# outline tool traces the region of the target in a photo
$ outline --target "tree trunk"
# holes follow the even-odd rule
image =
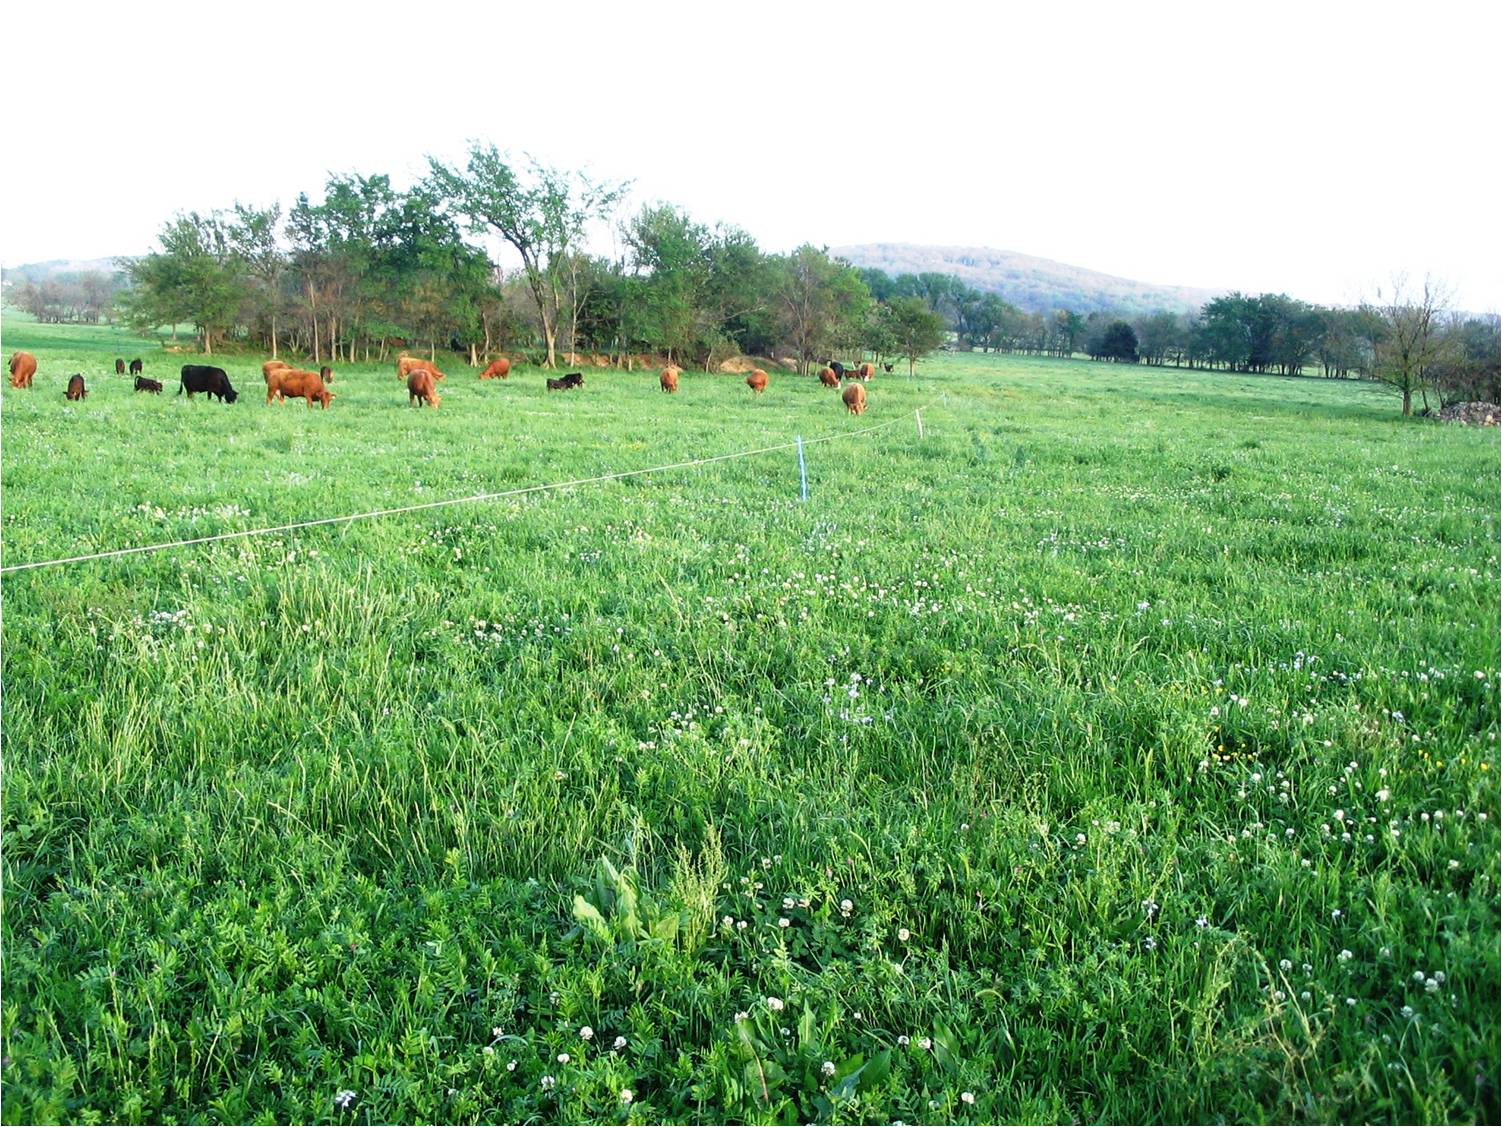
[[[1411,388],[1405,386],[1403,389],[1402,413],[1404,417],[1410,417],[1412,412],[1412,399]]]

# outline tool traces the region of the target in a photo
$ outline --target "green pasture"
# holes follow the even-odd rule
[[[459,358],[445,360],[440,409],[412,409],[391,365],[337,365],[331,409],[266,405],[258,354],[203,359],[108,329],[34,325],[6,311],[3,348],[39,356],[32,390],[0,389],[0,564],[38,561],[510,490],[805,440],[810,499],[801,503],[794,450],[450,507],[3,575],[2,1113],[5,1122],[1496,1122],[1498,1115],[1498,433],[1399,418],[1397,399],[1365,384],[945,354],[869,384],[869,412],[855,419],[815,380],[777,372],[760,398],[739,377],[686,372],[674,397],[649,372],[585,371],[585,389],[549,394],[536,367],[481,384]],[[236,405],[174,395],[183,362],[218,363],[243,395]],[[165,395],[136,394],[112,363],[139,355]],[[86,375],[88,400],[64,402],[71,373]]]

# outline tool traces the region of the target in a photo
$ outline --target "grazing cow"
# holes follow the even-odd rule
[[[766,372],[760,369],[755,369],[747,376],[746,383],[756,395],[763,393],[767,385],[768,379]]]
[[[434,374],[429,368],[424,367],[412,370],[407,378],[410,406],[419,406],[424,403],[436,410],[441,398],[436,390]]]
[[[17,351],[10,357],[9,366],[11,386],[15,388],[30,388],[37,368],[36,358],[28,352],[22,351]]]
[[[660,372],[660,385],[663,392],[671,394],[678,391],[678,378],[681,371],[676,366],[670,365]]]
[[[139,358],[134,358],[129,365],[129,374],[133,375],[141,375],[143,372],[143,361]]]
[[[290,368],[272,369],[267,378],[267,404],[270,405],[274,398],[283,403],[288,396],[305,398],[310,409],[317,400],[325,410],[335,395],[326,389],[321,374],[310,371]]]
[[[867,362],[861,364],[856,370],[856,375],[863,381],[868,381],[875,375],[875,366],[871,363]]]
[[[858,383],[851,383],[845,389],[842,394],[843,401],[850,413],[857,415],[864,413],[866,406],[866,394],[864,386]]]
[[[566,390],[572,388],[582,388],[584,384],[582,373],[570,373],[558,379],[548,378],[546,382],[549,390]]]
[[[479,378],[484,379],[497,378],[504,379],[508,377],[511,365],[509,359],[503,357],[493,361],[480,373]]]
[[[823,367],[818,374],[819,381],[825,386],[833,388],[840,386],[840,381],[839,377],[831,367]]]
[[[179,396],[186,390],[190,400],[195,393],[202,392],[218,398],[225,403],[234,403],[238,397],[238,392],[232,387],[224,370],[216,367],[199,365],[184,365],[181,370]]]
[[[84,378],[81,374],[74,374],[69,379],[65,396],[67,400],[73,401],[86,399],[87,393]]]
[[[842,381],[845,379],[848,370],[843,363],[833,360],[826,360],[825,363],[827,367],[834,371],[837,378]]]
[[[882,366],[883,370],[888,374],[892,373],[894,369],[894,363],[883,363]]]
[[[126,364],[122,357],[115,360],[115,373],[118,375],[122,375],[126,374]]]
[[[282,360],[276,359],[265,361],[262,366],[263,376],[269,385],[272,372],[281,369],[291,369],[292,365]]]
[[[334,372],[332,368],[326,365],[322,365],[318,374],[325,383],[331,383],[334,379]]]
[[[444,373],[438,369],[433,362],[425,359],[407,356],[400,356],[397,361],[397,374],[399,379],[406,379],[414,370],[423,369],[432,372],[436,380],[442,380],[446,378]]]
[[[156,380],[143,377],[139,375],[135,377],[134,385],[137,392],[149,392],[157,394],[161,393],[163,389],[161,382]]]

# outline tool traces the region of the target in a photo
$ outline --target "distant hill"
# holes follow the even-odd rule
[[[1184,286],[1159,285],[1121,278],[1030,255],[987,248],[877,243],[831,248],[831,254],[845,259],[855,266],[881,269],[890,275],[931,272],[955,276],[983,292],[993,292],[1025,311],[1046,313],[1063,307],[1081,313],[1104,311],[1135,314],[1164,310],[1176,312],[1194,310],[1226,291]]]
[[[6,283],[25,283],[40,284],[62,275],[72,275],[94,272],[112,276],[121,270],[114,258],[102,258],[89,260],[72,260],[60,259],[37,263],[32,263],[0,269],[0,277]]]

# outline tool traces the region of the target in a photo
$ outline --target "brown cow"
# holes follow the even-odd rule
[[[400,356],[397,361],[397,373],[399,379],[406,379],[414,370],[423,369],[432,372],[436,380],[442,380],[446,378],[444,373],[440,371],[432,361],[408,356]]]
[[[856,371],[856,375],[863,381],[868,381],[875,375],[875,365],[869,362],[860,364]]]
[[[267,402],[269,406],[274,399],[283,402],[287,396],[306,398],[309,409],[317,400],[325,410],[335,395],[327,390],[320,373],[290,368],[277,368],[267,374]]]
[[[86,399],[87,393],[84,378],[81,374],[74,374],[69,379],[65,396],[67,400],[73,401]]]
[[[30,353],[23,351],[17,351],[10,357],[9,366],[11,386],[17,388],[30,388],[37,368],[36,358]]]
[[[747,377],[746,382],[755,394],[761,394],[765,389],[768,382],[768,378],[766,372],[760,369],[754,369]]]
[[[852,383],[846,387],[842,394],[842,400],[851,414],[861,415],[866,409],[866,393],[864,387],[857,383]]]
[[[818,374],[818,378],[825,387],[837,388],[840,384],[840,379],[833,369],[828,367],[823,367]]]
[[[511,365],[509,359],[502,357],[493,361],[480,373],[479,378],[484,379],[497,378],[504,379],[508,377]]]
[[[681,370],[672,364],[660,371],[660,385],[663,392],[673,394],[678,390],[678,378]]]
[[[320,367],[319,376],[325,383],[330,383],[334,381],[335,375],[331,367],[325,365]]]
[[[411,371],[407,378],[407,384],[409,391],[409,405],[417,406],[424,402],[436,409],[439,405],[440,397],[436,390],[434,374],[430,368],[422,367]]]
[[[272,372],[279,369],[292,369],[292,365],[284,361],[277,359],[265,361],[262,366],[263,376],[269,385]]]
[[[126,374],[126,364],[122,357],[115,360],[115,373],[118,375],[122,375]]]

